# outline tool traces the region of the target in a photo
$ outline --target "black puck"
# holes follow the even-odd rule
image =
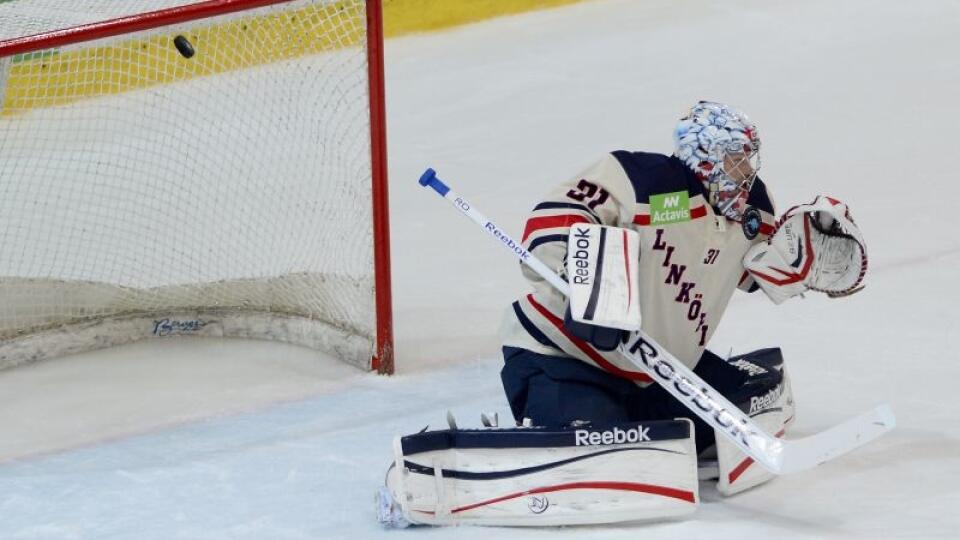
[[[195,50],[192,45],[186,37],[182,35],[178,35],[174,38],[173,42],[176,48],[183,57],[188,59],[194,56]]]

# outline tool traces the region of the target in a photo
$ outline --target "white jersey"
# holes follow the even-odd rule
[[[756,287],[741,263],[748,248],[773,233],[774,207],[762,181],[755,180],[742,223],[715,214],[706,199],[703,184],[678,158],[655,154],[618,151],[609,155],[557,189],[533,209],[523,234],[523,246],[562,275],[569,227],[577,223],[595,223],[633,229],[640,234],[639,274],[642,329],[689,367],[694,368],[717,326],[735,289],[752,290]],[[562,324],[567,300],[538,275],[523,266],[524,276],[533,284],[534,292],[519,299],[507,312],[502,330],[503,344],[549,355],[573,357],[644,386],[652,380],[614,352],[602,352],[569,334]]]

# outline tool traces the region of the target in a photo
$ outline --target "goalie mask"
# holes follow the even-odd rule
[[[694,171],[707,190],[709,202],[718,213],[736,221],[740,221],[746,209],[746,202],[760,166],[760,141],[756,127],[742,112],[722,104],[700,100],[678,124],[674,133],[675,155]]]

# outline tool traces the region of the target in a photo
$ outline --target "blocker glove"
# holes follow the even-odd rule
[[[573,319],[569,306],[566,310],[564,318],[564,326],[570,334],[589,343],[599,350],[604,351],[610,351],[615,350],[622,340],[627,337],[628,332],[624,330],[602,326],[579,322]]]

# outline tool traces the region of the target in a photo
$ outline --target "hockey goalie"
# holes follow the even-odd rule
[[[557,272],[569,283],[569,299],[524,265],[523,271],[533,290],[509,306],[502,328],[504,363],[500,376],[516,427],[500,428],[488,417],[485,428],[426,431],[395,439],[394,460],[378,498],[381,521],[387,524],[466,524],[531,526],[609,523],[673,517],[693,512],[699,501],[699,479],[716,478],[719,492],[729,496],[767,481],[773,477],[615,350],[631,331],[643,330],[766,430],[780,438],[794,418],[794,402],[781,350],[773,348],[724,357],[705,349],[735,290],[761,291],[776,304],[813,290],[836,298],[859,292],[868,265],[864,241],[845,204],[826,195],[787,210],[778,219],[766,184],[760,180],[760,140],[757,128],[742,112],[721,103],[701,101],[680,120],[674,132],[674,154],[614,151],[555,189],[532,210],[522,236],[523,247]]]

